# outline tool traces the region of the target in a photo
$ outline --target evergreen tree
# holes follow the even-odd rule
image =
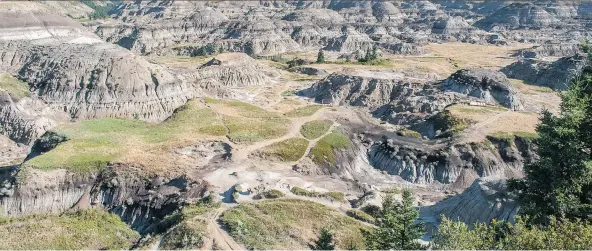
[[[324,53],[322,49],[320,49],[318,53],[316,63],[324,63],[325,61]]]
[[[592,219],[592,82],[589,65],[584,71],[581,77],[574,81],[567,91],[561,94],[562,101],[559,116],[554,115],[548,111],[544,111],[536,130],[539,134],[537,152],[540,159],[534,163],[527,164],[524,168],[525,175],[524,179],[510,181],[509,188],[518,194],[521,204],[520,212],[525,215],[529,215],[534,223],[549,224],[551,215],[558,218],[579,219]]]
[[[394,202],[392,196],[387,197],[383,202],[382,208],[380,212],[380,216],[377,220],[377,224],[378,228],[370,232],[364,232],[364,238],[367,249],[384,250],[418,249],[422,246],[416,241],[423,235],[424,231],[423,224],[415,224],[419,214],[417,209],[413,207],[413,196],[410,190],[403,190],[403,202]]]
[[[378,59],[377,51],[377,47],[375,46],[373,46],[371,56],[370,61],[373,61]]]
[[[333,234],[331,233],[329,229],[325,228],[322,228],[318,240],[314,242],[316,243],[310,248],[313,250],[333,250],[335,249],[334,240]]]

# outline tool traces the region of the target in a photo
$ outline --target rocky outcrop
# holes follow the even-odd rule
[[[293,68],[289,69],[290,71],[308,75],[315,76],[325,76],[329,74],[326,70],[318,68],[310,67],[295,67],[297,68]]]
[[[555,26],[561,23],[559,20],[540,7],[528,2],[522,3],[513,3],[499,10],[487,17],[475,23],[475,26],[488,31],[497,30],[531,29],[553,28]]]
[[[467,188],[475,177],[499,176],[504,177],[520,177],[522,173],[522,168],[525,162],[527,163],[535,158],[533,145],[529,140],[517,137],[513,140],[490,140],[489,142],[462,144],[453,144],[437,150],[428,150],[418,147],[412,147],[407,144],[398,142],[395,137],[374,144],[368,153],[369,164],[380,170],[384,170],[393,175],[397,175],[410,182],[427,184],[436,182],[450,185],[454,190]]]
[[[437,20],[439,21],[434,22],[432,29],[432,33],[439,34],[444,34],[448,35],[457,34],[461,33],[464,34],[468,33],[472,26],[471,26],[459,16],[455,16],[457,17],[453,17]]]
[[[212,95],[216,95],[222,92],[228,91],[228,88],[254,86],[264,86],[275,82],[279,76],[278,72],[272,69],[259,64],[253,59],[247,55],[242,53],[224,53],[217,56],[202,65],[195,71],[189,72],[186,78],[189,82],[193,81],[195,85]]]
[[[491,70],[481,69],[464,69],[456,72],[447,79],[443,81],[444,88],[447,90],[465,94],[469,96],[476,97],[487,102],[495,105],[498,104],[513,110],[523,110],[523,106],[517,95],[517,91],[514,89],[509,80],[503,73]]]
[[[10,72],[30,84],[31,90],[51,107],[68,112],[71,117],[81,119],[103,117],[117,117],[138,118],[155,121],[163,120],[171,114],[173,110],[194,96],[194,92],[181,81],[160,66],[149,63],[145,60],[118,46],[106,43],[70,19],[47,12],[21,12],[5,12],[2,17],[11,19],[0,30],[0,71]],[[22,34],[23,29],[28,30]]]
[[[4,135],[15,142],[27,145],[32,143],[46,131],[56,125],[56,121],[50,118],[60,117],[58,112],[50,108],[40,100],[32,98],[23,98],[15,104],[6,93],[7,92],[0,91],[0,134]]]
[[[514,222],[514,216],[518,214],[519,206],[514,196],[508,193],[506,187],[506,180],[498,177],[486,177],[474,181],[472,185],[460,194],[445,199],[434,205],[420,208],[420,217],[431,217],[439,219],[443,215],[452,220],[460,221],[469,225],[476,222],[489,223],[493,220]]]
[[[59,169],[47,171],[30,168],[21,168],[14,177],[14,182],[4,183],[4,193],[0,195],[0,204],[4,214],[8,216],[15,216],[44,213],[58,213],[74,208],[102,207],[120,216],[122,220],[140,232],[150,232],[161,219],[185,205],[202,197],[206,190],[206,184],[198,180],[192,180],[186,177],[173,177],[159,176],[147,173],[140,167],[130,165],[115,164],[108,166],[104,171],[83,174],[79,173],[71,173],[63,169]]]
[[[465,103],[476,102],[502,105],[515,110],[523,109],[516,92],[511,86],[508,79],[502,73],[480,69],[472,69],[470,70],[460,70],[444,81],[434,81],[429,79],[413,78],[401,72],[369,71],[358,71],[334,73],[319,81],[300,93],[311,98],[320,103],[335,105],[348,105],[366,107],[374,116],[395,124],[412,124],[440,111],[454,103]]]
[[[534,58],[555,57],[566,57],[573,56],[579,53],[581,45],[577,43],[561,43],[559,44],[545,44],[531,48],[518,51],[515,55],[526,58]]]
[[[551,88],[554,90],[565,90],[570,86],[571,82],[581,74],[588,60],[586,54],[578,54],[568,57],[564,57],[554,62],[550,62],[545,60],[529,59],[522,59],[508,66],[504,67],[501,71],[505,73],[508,77],[523,80],[528,83],[540,86],[546,86]]]

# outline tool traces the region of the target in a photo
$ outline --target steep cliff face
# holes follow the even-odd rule
[[[443,215],[450,219],[461,221],[467,224],[471,224],[478,222],[489,223],[493,219],[513,222],[519,210],[519,206],[513,195],[509,194],[506,189],[506,180],[498,177],[489,177],[476,180],[462,193],[443,200],[434,205],[420,208],[420,217],[435,218],[439,218]]]
[[[164,119],[171,114],[174,109],[183,104],[194,95],[193,91],[163,68],[152,64],[122,48],[102,41],[83,27],[70,19],[47,12],[30,12],[23,10],[12,12],[4,10],[3,17],[10,19],[0,29],[0,71],[8,72],[29,83],[32,91],[52,107],[65,111],[75,118],[117,117],[138,118],[155,121]]]
[[[546,86],[556,90],[566,90],[574,79],[580,75],[587,61],[587,56],[584,54],[577,54],[573,56],[560,58],[557,61],[551,62],[545,60],[531,59],[523,59],[503,68],[501,71],[505,73],[509,77],[523,80],[528,83],[541,86]]]
[[[122,220],[140,232],[149,232],[157,222],[184,205],[202,197],[206,189],[206,184],[199,180],[193,180],[183,176],[175,177],[160,176],[144,172],[141,167],[130,165],[114,164],[99,172],[87,173],[72,173],[63,169],[49,170],[41,170],[30,168],[22,168],[5,179],[4,185],[0,200],[4,215],[11,216],[45,213],[58,213],[73,208],[79,208],[102,207],[120,216]]]
[[[520,177],[524,163],[535,159],[532,142],[518,137],[511,141],[501,140],[492,140],[480,143],[453,144],[434,151],[430,151],[420,148],[401,144],[391,139],[376,143],[370,147],[368,154],[369,163],[377,169],[384,170],[393,175],[397,175],[410,182],[426,184],[437,182],[444,184],[451,184],[453,189],[463,189],[472,182],[471,178],[491,176],[510,177]]]

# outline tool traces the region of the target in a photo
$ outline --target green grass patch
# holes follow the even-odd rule
[[[140,238],[139,234],[131,229],[117,216],[101,210],[94,209],[70,213],[66,213],[62,215],[35,215],[22,217],[6,218],[0,218],[0,249],[7,250],[23,249],[34,250],[74,250],[88,249],[92,250],[115,249],[130,249],[135,241]]]
[[[234,116],[224,116],[223,120],[229,130],[229,138],[235,143],[250,143],[277,138],[287,133],[287,129],[291,122],[287,119],[283,118],[275,117],[263,119],[256,119]]]
[[[301,107],[286,113],[284,115],[288,117],[306,117],[311,116],[318,111],[324,107],[321,105],[309,105],[307,106]]]
[[[355,209],[349,209],[346,213],[347,215],[356,219],[362,221],[373,224],[375,223],[375,218],[368,214],[363,211]]]
[[[412,130],[404,128],[398,131],[401,135],[406,137],[421,138],[421,134],[419,132]]]
[[[262,149],[261,153],[265,155],[276,157],[282,161],[296,161],[303,157],[309,144],[308,140],[301,138],[291,138],[286,140],[272,144]]]
[[[116,162],[132,150],[139,148],[146,150],[146,156],[151,155],[162,159],[161,146],[171,144],[183,140],[192,140],[197,141],[205,135],[220,136],[226,134],[225,128],[214,112],[194,101],[192,101],[177,109],[171,117],[161,124],[153,124],[138,120],[107,118],[88,120],[62,126],[52,129],[53,132],[63,135],[70,140],[58,144],[53,150],[26,161],[25,166],[46,170],[61,168],[76,172],[87,172],[98,171],[106,167],[108,162]]]
[[[327,227],[335,233],[335,240],[338,248],[345,248],[350,242],[363,249],[363,241],[361,230],[369,228],[329,207],[315,202],[293,199],[262,200],[261,202],[242,204],[225,212],[221,219],[228,228],[231,236],[238,242],[243,244],[249,249],[305,249],[310,240],[315,239],[322,228]]]
[[[19,100],[25,97],[28,97],[32,94],[29,92],[29,87],[27,83],[19,80],[7,74],[0,74],[0,91],[6,91],[10,95],[13,100]]]
[[[281,91],[281,96],[287,97],[288,96],[294,96],[296,95],[296,91],[294,90],[287,90],[282,92]]]
[[[501,141],[511,141],[515,140],[516,136],[526,140],[530,140],[531,141],[536,139],[539,137],[537,133],[518,131],[516,132],[496,132],[490,135],[487,135],[487,138],[490,139]]]
[[[305,138],[310,139],[310,140],[315,139],[325,134],[329,129],[332,125],[334,123],[330,120],[315,120],[307,122],[301,127],[300,132]]]
[[[335,150],[341,149],[345,149],[351,146],[352,144],[349,138],[342,133],[338,131],[334,131],[320,139],[316,144],[310,151],[310,155],[313,161],[317,164],[327,164],[334,165],[336,160]]]

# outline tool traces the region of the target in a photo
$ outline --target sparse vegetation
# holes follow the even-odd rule
[[[285,116],[290,117],[306,117],[311,116],[318,111],[324,107],[321,105],[309,105],[307,106],[301,107],[289,112],[285,113]]]
[[[310,151],[310,155],[313,161],[318,164],[325,164],[334,165],[336,160],[335,150],[348,148],[352,144],[349,138],[342,133],[338,131],[334,131],[320,139],[316,144]]]
[[[179,249],[201,249],[204,243],[204,239],[207,235],[207,226],[208,224],[206,215],[219,208],[220,204],[219,202],[214,202],[212,198],[210,197],[193,205],[186,206],[182,209],[180,214],[171,216],[177,220],[178,222],[176,226],[172,228],[172,231],[168,232],[160,244],[160,248],[168,250]]]
[[[345,196],[344,193],[340,192],[330,192],[322,193],[314,191],[310,191],[299,187],[293,187],[290,191],[294,194],[296,195],[308,197],[320,197],[329,199],[333,201],[342,202],[346,202]]]
[[[315,202],[293,199],[275,199],[262,201],[255,203],[242,204],[225,212],[221,219],[228,228],[231,235],[234,239],[248,248],[259,249],[305,249],[310,240],[316,237],[322,228],[326,227],[332,230],[334,234],[336,246],[342,248],[347,246],[350,241],[363,249],[361,229],[368,229],[360,223],[336,211],[329,207]]]
[[[7,250],[25,249],[30,250],[60,250],[87,249],[91,250],[114,249],[130,249],[135,241],[140,238],[139,234],[131,229],[115,215],[109,213],[98,209],[91,209],[89,210],[81,211],[59,215],[36,215],[20,217],[4,218],[0,218],[0,249]]]
[[[329,130],[333,123],[331,120],[315,120],[307,122],[301,127],[300,132],[305,138],[312,140],[317,138],[323,135]]]
[[[308,147],[309,143],[306,139],[300,138],[291,138],[289,139],[275,143],[262,149],[262,154],[276,157],[282,161],[295,161],[299,160],[303,155],[304,157],[305,152]]]
[[[285,90],[287,91],[283,91],[281,94],[281,96],[287,97],[290,96],[294,96],[296,95],[296,91],[292,90]]]
[[[13,100],[19,100],[25,97],[29,97],[30,95],[29,88],[27,83],[19,80],[9,75],[5,74],[0,74],[0,91],[6,91],[10,95]]]
[[[370,215],[366,213],[363,211],[356,209],[350,209],[347,211],[347,215],[361,221],[367,222],[373,224],[375,223],[375,218]]]

